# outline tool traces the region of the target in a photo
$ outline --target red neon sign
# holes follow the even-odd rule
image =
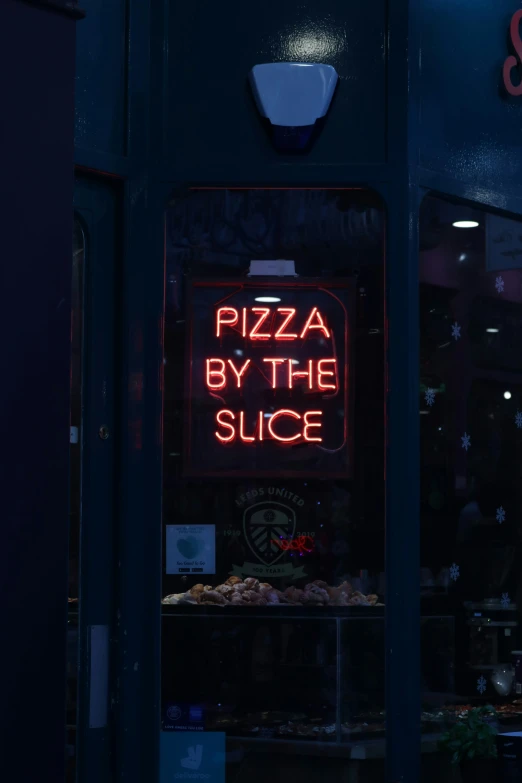
[[[306,410],[301,413],[289,408],[282,408],[266,415],[268,421],[265,435],[264,423],[265,413],[259,410],[255,426],[248,434],[246,430],[244,410],[235,413],[227,408],[217,411],[215,418],[217,426],[215,437],[222,444],[232,443],[237,439],[245,444],[268,439],[287,444],[302,441],[309,443],[321,443],[322,410]],[[238,309],[233,307],[220,307],[215,310],[216,337],[223,337],[227,329],[234,331],[241,322],[241,336],[251,341],[268,340],[272,339],[290,341],[305,340],[311,331],[316,330],[324,337],[330,339],[330,334],[326,322],[318,307],[314,306],[307,315],[300,336],[295,332],[287,332],[286,328],[296,316],[297,310],[293,307],[279,307],[274,310],[268,307],[241,307],[241,317]],[[295,381],[305,380],[308,391],[338,391],[337,360],[334,356],[315,361],[309,358],[306,370],[293,369],[298,360],[284,357],[272,357],[262,356],[260,362],[271,365],[271,385],[273,389],[280,388],[294,389]],[[241,389],[242,379],[249,369],[255,371],[256,367],[249,357],[238,370],[232,358],[206,358],[206,384],[209,391],[223,391],[228,385],[227,363],[232,372],[234,385]],[[290,435],[288,426],[284,434],[276,424],[282,418],[297,422]],[[279,366],[287,364],[286,384],[278,370]],[[282,316],[278,329],[274,330],[276,320]],[[248,329],[253,319],[255,324]]]
[[[189,411],[186,419],[187,464],[190,472],[199,475],[250,474],[257,475],[292,474],[346,475],[347,454],[348,384],[348,302],[352,302],[353,286],[350,281],[332,281],[331,285],[304,281],[261,282],[244,280],[196,281],[192,284],[193,302],[187,370],[187,396]],[[268,296],[277,302],[262,302]]]
[[[292,340],[297,339],[298,335],[295,333],[288,333],[284,331],[289,323],[295,316],[296,312],[296,308],[277,308],[278,313],[287,314],[287,316],[275,334],[275,340]]]
[[[273,389],[285,387],[292,390],[295,386],[294,379],[306,379],[306,385],[310,391],[324,391],[328,390],[337,391],[339,384],[337,374],[337,358],[321,359],[316,361],[309,359],[307,363],[308,370],[298,370],[293,367],[298,363],[295,359],[263,356],[260,361],[271,365],[271,385]],[[215,357],[206,359],[206,385],[209,390],[221,390],[228,386],[231,379],[231,385],[241,389],[243,379],[247,371],[258,372],[263,370],[248,358],[239,369],[233,360],[229,359],[225,360]],[[279,373],[278,368],[282,365],[286,365],[286,374]],[[327,382],[322,378],[328,378],[334,379]],[[227,364],[230,368],[231,372],[227,371]]]
[[[241,312],[241,329],[237,330],[242,336],[252,340],[268,340],[272,338],[279,340],[304,340],[308,333],[314,330],[319,330],[325,338],[330,338],[330,334],[323,317],[317,306],[310,310],[300,334],[285,332],[286,328],[295,317],[297,312],[295,308],[278,307],[275,311],[268,307],[242,307]],[[216,336],[221,337],[226,331],[225,326],[233,331],[240,321],[239,310],[233,307],[219,307],[216,311]],[[270,319],[269,331],[260,332],[263,326],[266,330],[265,322]],[[277,322],[278,328],[273,330]],[[252,323],[250,331],[247,330]],[[279,315],[287,317],[280,318]]]
[[[514,14],[511,20],[509,33],[510,41],[515,51],[516,55],[510,55],[505,61],[503,67],[503,79],[504,87],[510,95],[517,97],[522,95],[522,79],[518,84],[514,84],[512,80],[512,71],[517,68],[522,64],[522,41],[520,33],[520,24],[522,20],[522,10],[518,10]]]
[[[302,439],[307,443],[322,442],[322,437],[309,435],[309,430],[316,428],[321,429],[322,424],[321,419],[322,411],[307,411],[302,415],[290,409],[281,409],[267,415],[268,421],[267,425],[268,437],[283,443],[291,443]],[[228,409],[222,409],[217,412],[215,417],[218,428],[215,433],[216,438],[222,443],[229,443],[238,438],[245,443],[265,440],[264,421],[265,415],[264,411],[259,411],[255,427],[250,435],[245,432],[245,414],[242,410],[236,415]],[[282,417],[303,422],[305,424],[296,426],[296,432],[290,436],[282,436],[274,427],[275,422]],[[316,417],[315,421],[309,417]],[[231,422],[240,422],[236,425]]]
[[[241,322],[241,335],[251,341],[268,340],[272,339],[290,341],[305,340],[310,332],[316,330],[323,336],[329,339],[330,335],[325,319],[316,305],[311,309],[306,318],[301,333],[286,331],[286,327],[296,316],[297,310],[293,307],[279,307],[274,310],[268,307],[241,308],[241,319],[237,307],[218,307],[215,315],[216,337],[222,337],[228,329],[233,331]],[[271,385],[273,389],[280,388],[294,389],[297,381],[305,381],[309,391],[338,391],[338,381],[336,369],[337,359],[333,357],[307,361],[307,370],[293,369],[298,360],[285,357],[261,356],[261,364],[271,364]],[[302,441],[309,443],[321,443],[322,410],[306,410],[300,413],[290,408],[282,408],[267,414],[267,438],[286,444]],[[252,443],[265,440],[264,424],[265,412],[259,411],[255,428],[246,433],[244,411],[239,411],[239,423],[235,424],[237,417],[228,408],[216,412],[216,439],[224,445],[238,439],[244,443]],[[223,391],[228,385],[227,363],[232,372],[234,385],[241,390],[242,380],[248,371],[258,369],[249,357],[238,370],[232,358],[206,358],[206,384],[209,391]],[[275,423],[282,418],[298,422],[290,434],[288,425],[283,433]],[[278,372],[278,368],[285,363],[287,368],[286,379]],[[276,321],[282,315],[282,320],[277,329],[274,329]],[[252,321],[251,315],[255,317],[253,326],[249,330],[247,325]]]
[[[313,539],[309,536],[300,536],[295,539],[272,539],[272,542],[276,544],[284,551],[296,551],[301,553],[311,553],[314,549],[315,544]]]

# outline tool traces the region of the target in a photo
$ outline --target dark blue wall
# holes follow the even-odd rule
[[[104,170],[122,173],[115,159],[151,160],[161,179],[197,178],[218,170],[264,172],[267,179],[285,164],[313,180],[328,179],[340,167],[394,163],[395,134],[393,112],[394,77],[389,68],[389,4],[384,0],[362,3],[331,0],[282,3],[272,0],[256,5],[230,0],[225,15],[219,4],[196,0],[186,4],[157,0],[145,5],[134,0],[84,0],[87,17],[79,26],[76,89],[76,146],[78,162],[100,169],[99,152],[114,157]],[[412,74],[420,61],[420,79],[411,79],[410,102],[419,119],[418,134],[409,139],[418,152],[414,156],[423,170],[473,188],[517,189],[522,186],[522,161],[517,153],[522,135],[522,98],[508,97],[501,83],[501,66],[510,52],[507,27],[519,5],[513,0],[417,0],[411,3],[411,16],[416,18],[410,33]],[[325,127],[312,151],[298,161],[274,153],[253,103],[247,81],[248,70],[256,63],[282,60],[326,62],[335,66],[341,79]],[[131,144],[140,124],[138,143]],[[424,176],[427,185],[434,178]]]
[[[2,207],[0,213],[0,345],[2,376],[0,387],[0,609],[2,640],[0,675],[0,780],[8,782],[64,779],[65,655],[67,613],[70,339],[70,316],[73,172],[73,105],[75,22],[71,17],[12,0],[2,0],[0,7],[0,70],[2,74],[2,118],[0,129],[2,156]]]
[[[81,3],[86,12],[86,18],[78,25],[75,97],[75,144],[77,148],[101,151],[118,155],[125,155],[127,147],[127,0],[87,0]]]
[[[248,73],[255,64],[277,61],[322,62],[335,66],[340,80],[329,118],[316,145],[300,162],[303,167],[344,163],[383,163],[386,157],[385,64],[385,0],[362,3],[331,0],[284,3],[273,0],[253,4],[237,0],[228,0],[225,13],[222,5],[204,0],[193,0],[186,3],[171,3],[168,22],[168,50],[164,156],[175,167],[189,160],[201,168],[211,168],[216,162],[249,168],[256,161],[268,164],[281,162],[281,156],[274,151],[259,120],[247,82]]]
[[[508,96],[502,85],[502,66],[511,49],[508,45],[508,29],[512,15],[521,7],[517,0],[421,0],[421,15],[420,142],[420,163],[423,168],[440,173],[472,188],[471,193],[479,197],[481,189],[522,188],[522,99]]]

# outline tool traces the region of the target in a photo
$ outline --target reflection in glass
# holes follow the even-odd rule
[[[522,420],[522,225],[517,221],[429,196],[423,201],[420,218],[420,300],[421,372],[419,398],[421,437],[421,588],[423,618],[430,618],[431,629],[426,637],[424,623],[422,645],[423,668],[422,719],[426,729],[422,749],[427,752],[437,750],[430,735],[438,725],[438,732],[465,718],[471,708],[489,703],[495,707],[500,732],[522,728],[522,682],[518,684],[513,664],[516,650],[521,648],[520,615],[522,582],[520,578],[522,487],[521,476]],[[443,756],[426,764],[424,780],[445,781],[450,778],[449,760]]]

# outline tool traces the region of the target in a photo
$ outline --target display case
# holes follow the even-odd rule
[[[322,607],[306,608],[281,605],[267,608],[179,606],[164,605],[162,612],[163,657],[171,662],[164,672],[162,687],[163,730],[174,731],[186,729],[187,711],[200,709],[200,729],[226,732],[228,741],[238,740],[242,746],[266,748],[276,752],[339,756],[356,759],[383,757],[386,715],[384,701],[384,612],[382,607]],[[437,695],[451,692],[455,649],[453,616],[422,618],[422,645],[431,651],[425,660],[423,705],[421,723],[426,743],[456,720],[456,710],[434,707]],[[176,643],[180,633],[191,644],[181,645]]]

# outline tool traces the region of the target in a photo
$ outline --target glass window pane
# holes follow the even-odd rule
[[[469,719],[470,710],[492,704],[492,726],[502,732],[522,728],[522,672],[515,676],[514,664],[521,646],[519,610],[521,602],[519,518],[522,510],[521,460],[522,424],[522,222],[431,196],[423,201],[420,218],[420,324],[421,346],[420,410],[421,422],[421,492],[422,700],[423,750],[430,754],[438,748],[434,738]],[[450,753],[425,758],[425,780],[446,781],[450,775]],[[483,739],[476,750],[482,756],[487,745]]]
[[[382,778],[384,751],[384,302],[383,209],[370,192],[341,190],[200,190],[175,201],[167,210],[165,352],[162,655],[162,764],[170,747],[173,774],[204,767],[197,747],[216,749],[229,779],[241,783],[274,780],[318,781],[351,773],[366,781]],[[201,743],[186,732],[200,732]]]

